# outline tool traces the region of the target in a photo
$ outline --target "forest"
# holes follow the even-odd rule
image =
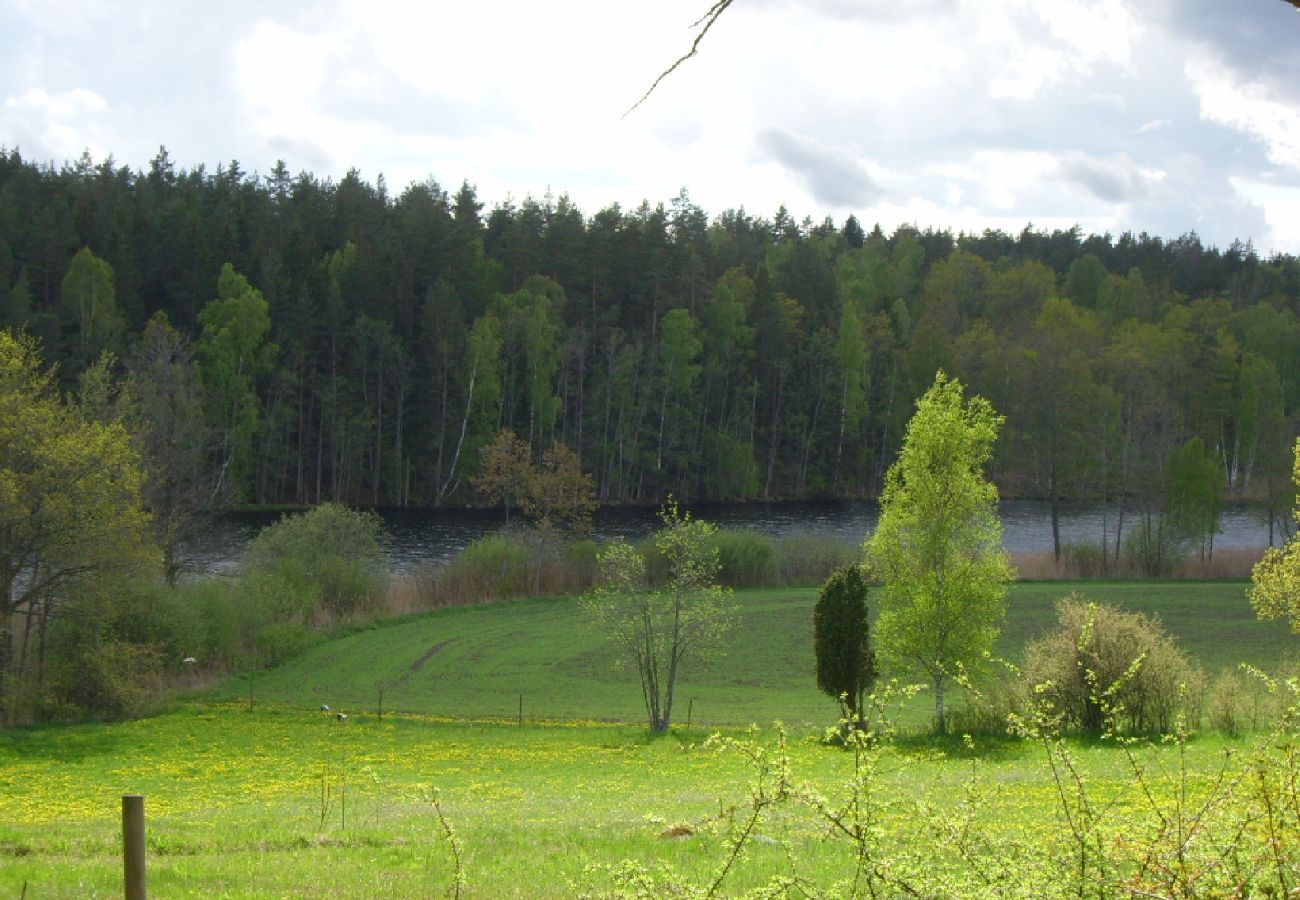
[[[888,234],[856,220],[799,220],[782,206],[769,219],[738,208],[711,215],[692,203],[686,188],[668,202],[582,211],[566,195],[509,199],[488,210],[467,181],[452,193],[431,178],[393,194],[381,176],[371,183],[354,170],[337,182],[279,164],[263,176],[231,163],[183,168],[162,149],[144,172],[88,156],[60,167],[28,161],[14,148],[0,152],[0,325],[34,337],[65,392],[133,405],[154,507],[183,504],[210,509],[256,503],[421,506],[483,503],[473,484],[481,449],[508,428],[540,454],[557,442],[574,450],[604,503],[876,496],[918,398],[942,368],[1007,417],[991,472],[1004,496],[1114,500],[1150,514],[1176,501],[1175,484],[1203,484],[1214,496],[1254,500],[1279,516],[1289,505],[1289,451],[1300,403],[1300,261],[1289,255],[1260,256],[1249,242],[1206,247],[1193,231],[1178,237],[1083,234],[1080,228],[968,234],[905,225]]]

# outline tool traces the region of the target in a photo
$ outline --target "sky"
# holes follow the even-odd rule
[[[488,203],[566,193],[589,215],[611,204],[667,203],[683,189],[710,215],[737,207],[770,218],[783,203],[796,219],[856,216],[890,230],[904,223],[969,231],[1080,227],[1090,232],[1146,231],[1169,239],[1193,231],[1216,246],[1249,239],[1259,251],[1300,253],[1300,9],[1272,0],[735,0],[688,61],[633,112],[624,114],[662,70],[686,49],[711,0],[399,2],[392,0],[191,3],[184,0],[0,0],[0,145],[59,166],[83,154],[143,169],[163,145],[181,167],[238,163],[247,171],[265,175],[277,161],[336,180],[354,167],[369,181],[382,174],[391,193],[430,177],[451,192],[467,179]]]

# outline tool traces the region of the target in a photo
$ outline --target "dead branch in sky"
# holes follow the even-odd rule
[[[657,77],[646,92],[624,113],[624,118],[635,110],[652,94],[662,81],[686,61],[695,56],[702,40],[720,16],[732,4],[733,0],[716,0],[712,7],[703,16],[690,26],[692,29],[699,28],[688,52],[677,59]],[[1300,4],[1300,0],[1294,1]]]

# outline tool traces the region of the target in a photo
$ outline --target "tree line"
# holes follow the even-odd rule
[[[34,164],[13,150],[0,152],[0,324],[37,336],[68,390],[111,353],[105,376],[129,384],[146,433],[146,468],[166,470],[151,483],[173,506],[210,508],[240,503],[435,505],[482,502],[473,485],[484,448],[508,428],[540,456],[556,443],[572,448],[606,503],[877,495],[916,400],[942,368],[991,401],[1008,419],[991,470],[1004,495],[1121,500],[1119,531],[1156,528],[1188,490],[1260,498],[1279,513],[1287,507],[1288,451],[1300,403],[1300,266],[1291,254],[1261,258],[1249,243],[1207,248],[1193,232],[1170,240],[1144,234],[1084,235],[1080,229],[964,234],[905,226],[889,234],[856,221],[798,221],[783,207],[769,219],[735,208],[710,217],[684,191],[667,203],[584,213],[567,196],[507,200],[487,210],[468,182],[452,193],[430,178],[392,195],[382,177],[370,184],[355,169],[336,182],[276,165],[266,176],[246,173],[238,163],[183,169],[162,149],[143,172],[85,156],[61,167]]]

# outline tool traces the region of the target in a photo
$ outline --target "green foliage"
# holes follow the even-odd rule
[[[755,532],[730,529],[717,529],[708,541],[717,554],[718,564],[717,582],[732,587],[746,587],[769,586],[776,583],[778,575],[776,542],[771,538]]]
[[[250,546],[247,572],[255,579],[269,579],[261,582],[261,595],[270,608],[283,615],[292,615],[300,610],[292,607],[318,601],[325,611],[337,615],[347,615],[360,611],[373,601],[384,586],[387,561],[382,545],[383,531],[379,517],[371,512],[352,510],[340,504],[328,503],[301,514],[288,516],[262,530]]]
[[[1084,541],[1064,544],[1062,550],[1063,557],[1067,560],[1071,567],[1073,572],[1078,578],[1085,579],[1100,577],[1106,574],[1105,554],[1106,550],[1104,546],[1093,543]]]
[[[61,314],[68,330],[72,332],[72,352],[70,356],[76,371],[80,371],[105,352],[121,352],[126,324],[117,306],[113,270],[108,262],[95,256],[88,247],[84,247],[73,256],[61,285]]]
[[[868,571],[884,584],[876,630],[877,647],[886,670],[917,670],[927,675],[934,688],[938,728],[944,728],[944,686],[959,668],[975,669],[993,646],[1003,618],[1006,585],[1014,575],[1000,543],[1001,528],[996,510],[997,490],[982,474],[1003,420],[982,397],[964,400],[961,384],[939,372],[931,389],[918,401],[898,459],[888,472],[878,527],[865,544]]]
[[[153,645],[128,642],[82,627],[80,623],[59,623],[51,637],[54,663],[44,703],[49,704],[44,711],[48,717],[69,718],[123,718],[143,715],[154,710],[163,696],[164,662],[157,648]]]
[[[716,527],[682,512],[671,499],[661,513],[662,528],[654,535],[654,545],[666,568],[666,583],[661,587],[648,587],[645,558],[635,548],[621,541],[609,545],[599,556],[603,582],[585,598],[584,605],[600,631],[618,646],[624,661],[631,664],[639,676],[651,731],[664,733],[670,727],[678,675],[684,663],[707,660],[718,652],[734,618],[730,592],[718,584],[719,552],[713,543]]]
[[[218,435],[217,479],[212,494],[220,497],[225,491],[237,499],[241,498],[252,469],[252,442],[259,423],[257,380],[269,372],[276,356],[277,347],[264,341],[271,327],[268,305],[261,293],[228,263],[222,269],[217,285],[217,298],[206,305],[199,315],[202,333],[196,345],[200,374],[205,388],[209,423]]]
[[[465,595],[476,600],[521,596],[528,590],[531,559],[526,546],[514,534],[500,533],[475,539],[448,564],[448,575]]]
[[[1143,515],[1137,523],[1124,537],[1123,554],[1130,571],[1152,578],[1169,577],[1186,559],[1187,552],[1185,538],[1168,517],[1159,514]]]
[[[1300,634],[1300,535],[1292,537],[1282,549],[1269,548],[1252,573],[1252,586],[1249,593],[1252,604],[1261,618],[1288,618],[1293,631]],[[1300,525],[1300,438],[1295,444],[1293,479],[1297,492],[1294,517]]]
[[[868,589],[860,566],[849,566],[832,574],[823,586],[813,612],[813,640],[818,689],[841,702],[843,718],[865,727],[865,697],[876,681],[875,655],[871,646],[867,602]]]
[[[96,620],[100,615],[98,600],[116,585],[133,578],[148,578],[157,571],[158,554],[150,539],[148,514],[142,509],[140,460],[121,421],[97,421],[57,396],[51,374],[41,370],[37,345],[33,340],[0,330],[0,703],[5,703],[5,684],[41,679],[44,657],[34,650],[52,621],[67,612]],[[25,613],[24,642],[16,648],[9,627],[15,613]]]
[[[1026,646],[1025,674],[1030,684],[1064,717],[1064,723],[1089,734],[1099,735],[1108,728],[1132,732],[1168,732],[1180,713],[1193,728],[1199,722],[1204,678],[1155,618],[1089,602],[1076,595],[1057,603],[1057,626],[1052,632]]]
[[[1168,514],[1175,531],[1198,543],[1202,560],[1212,557],[1213,537],[1218,531],[1226,479],[1222,463],[1218,456],[1207,448],[1201,438],[1194,438],[1172,454],[1169,462],[1168,483]]]
[[[205,460],[210,432],[204,418],[202,392],[197,365],[187,340],[160,311],[152,317],[124,360],[128,375],[124,392],[129,397],[132,435],[144,467],[143,501],[153,515],[153,531],[164,556],[164,568],[169,583],[174,583],[187,562],[181,556],[181,544],[195,536],[206,522],[211,499],[205,487]]]
[[[603,500],[642,504],[671,493],[696,500],[875,495],[898,449],[912,404],[941,364],[1009,417],[992,469],[1005,496],[1096,497],[1126,506],[1161,507],[1164,467],[1174,447],[1196,437],[1223,461],[1227,497],[1277,496],[1290,466],[1280,464],[1300,401],[1300,339],[1294,257],[1148,235],[1112,237],[1070,229],[954,234],[911,226],[866,234],[828,222],[801,228],[788,210],[767,217],[733,209],[711,217],[682,197],[670,206],[606,207],[587,216],[562,196],[502,203],[486,213],[469,184],[452,194],[429,178],[395,193],[352,172],[337,182],[308,174],[254,176],[226,163],[181,169],[163,153],[140,175],[110,163],[46,166],[10,150],[0,153],[0,319],[42,338],[66,388],[106,347],[122,358],[148,315],[160,310],[198,352],[207,436],[195,484],[211,503],[315,503],[332,500],[401,506],[470,503],[479,450],[507,427],[541,450],[559,439],[573,447]]]

